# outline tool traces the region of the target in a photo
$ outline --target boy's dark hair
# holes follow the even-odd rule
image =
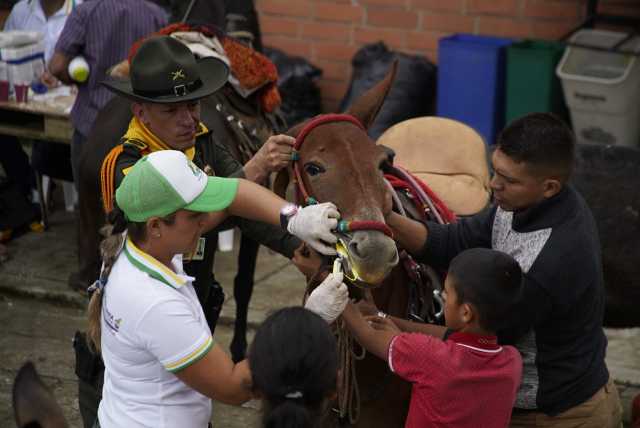
[[[506,326],[504,324],[512,317],[512,313],[522,294],[522,271],[517,261],[509,255],[499,251],[483,248],[475,248],[466,250],[455,257],[450,264],[448,275],[452,276],[453,284],[459,303],[469,303],[476,309],[480,326],[493,333]]]
[[[305,428],[314,426],[321,415],[327,398],[336,388],[338,364],[336,341],[327,323],[316,314],[301,307],[292,307],[278,310],[267,318],[258,329],[249,351],[249,363],[252,374],[254,389],[264,396],[263,424],[264,428]]]
[[[526,162],[537,174],[552,175],[556,176],[563,182],[567,181],[571,175],[573,168],[575,145],[575,135],[565,122],[557,116],[551,113],[531,113],[514,121],[499,134],[496,146],[510,158],[517,162]]]

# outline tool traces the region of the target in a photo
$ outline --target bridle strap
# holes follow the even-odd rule
[[[315,117],[306,124],[297,136],[292,155],[293,171],[299,198],[302,197],[302,203],[309,205],[317,203],[316,199],[312,197],[305,187],[299,163],[300,158],[298,152],[309,133],[319,126],[327,123],[346,122],[350,123],[358,127],[362,131],[367,132],[362,124],[356,117],[346,114],[323,114]],[[344,233],[359,230],[374,230],[379,231],[393,239],[393,235],[391,229],[384,223],[376,221],[351,221],[341,220],[338,225],[338,231]]]

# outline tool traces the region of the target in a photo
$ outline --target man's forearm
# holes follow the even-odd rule
[[[268,173],[265,168],[262,168],[253,158],[244,165],[243,169],[245,177],[247,180],[258,183],[261,183],[265,181],[268,175]]]
[[[70,60],[66,55],[58,51],[56,51],[49,62],[48,67],[49,72],[62,82],[66,84],[70,84],[74,83],[68,73],[68,67]]]
[[[389,215],[386,219],[386,223],[392,230],[394,234],[394,238],[400,245],[412,254],[417,254],[421,252],[426,242],[428,235],[427,227],[422,223],[400,215],[394,212]]]
[[[419,333],[425,334],[439,338],[444,338],[446,331],[446,327],[432,324],[420,323],[395,317],[391,317],[392,321],[404,332]]]

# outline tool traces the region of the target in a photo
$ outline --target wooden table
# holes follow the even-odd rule
[[[75,100],[75,95],[58,95],[47,97],[34,97],[26,103],[20,103],[13,101],[0,101],[0,135],[10,135],[22,138],[70,144],[73,130],[69,117],[69,112]]]
[[[26,103],[20,103],[13,101],[0,101],[0,135],[9,135],[25,139],[33,139],[48,142],[70,144],[72,139],[73,129],[70,120],[69,114],[75,100],[75,94],[70,95],[63,90],[58,89],[53,91],[46,96],[35,96]],[[36,172],[36,181],[40,202],[42,222],[44,227],[48,228],[48,209],[43,190],[41,175]]]

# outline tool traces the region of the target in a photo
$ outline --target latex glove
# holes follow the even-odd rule
[[[311,310],[317,314],[330,324],[343,313],[349,299],[347,286],[343,282],[343,273],[330,273],[320,285],[312,291],[305,304],[305,308]]]
[[[298,210],[296,214],[289,219],[287,227],[288,232],[298,237],[309,244],[312,248],[321,253],[327,255],[336,255],[335,245],[337,238],[331,231],[336,229],[340,215],[333,203],[322,203],[307,206]]]

